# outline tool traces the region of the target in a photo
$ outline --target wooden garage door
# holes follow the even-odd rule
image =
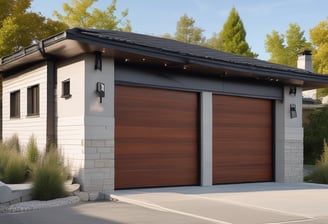
[[[198,117],[198,95],[195,93],[157,89],[132,87],[122,86],[115,86],[115,189],[142,187],[165,186],[192,185],[197,185],[199,182],[198,136],[199,132]]]
[[[273,177],[272,166],[272,102],[268,100],[248,98],[228,96],[214,95],[213,98],[213,184],[226,183],[255,182],[260,181],[272,181]]]

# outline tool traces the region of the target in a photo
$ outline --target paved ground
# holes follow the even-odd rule
[[[43,209],[26,213],[0,214],[0,223],[13,224],[42,223],[52,224],[65,223],[79,224],[90,223],[94,224],[111,223],[115,224],[132,223],[189,223],[193,223],[246,224],[292,224],[296,223],[303,224],[328,224],[328,186],[301,184],[261,183],[257,184],[223,185],[211,187],[187,187],[128,190],[116,191],[114,195],[120,200],[116,202],[83,203],[70,207]]]
[[[191,217],[196,217],[203,221],[211,221],[214,223],[232,224],[281,223],[328,223],[328,186],[323,185],[305,184],[258,183],[256,184],[220,185],[209,187],[191,187],[169,188],[160,188],[116,191],[115,195],[119,200],[140,205],[150,208],[166,211]]]

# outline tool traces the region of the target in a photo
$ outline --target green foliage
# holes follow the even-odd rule
[[[40,154],[39,156],[39,153],[38,148],[36,142],[35,137],[32,135],[29,140],[28,144],[27,145],[27,156],[26,154],[28,162],[32,164],[36,164],[38,162]]]
[[[0,57],[11,53],[14,51],[32,44],[35,41],[43,39],[68,28],[63,23],[46,18],[39,13],[30,12],[31,0],[0,0],[0,6],[2,6],[0,12]]]
[[[318,109],[312,112],[309,117],[309,123],[305,126],[304,127],[304,163],[307,164],[314,164],[320,159],[321,153],[322,155],[324,144],[323,146],[324,139],[328,139],[328,108],[321,108],[323,109]]]
[[[60,153],[59,149],[54,145],[50,145],[46,150],[46,152],[41,159],[36,168],[33,175],[33,182],[32,197],[37,200],[49,200],[57,198],[67,196],[64,188],[64,182],[68,179],[69,175],[68,169],[64,164],[64,157]]]
[[[90,9],[97,0],[72,0],[71,3],[64,3],[63,8],[64,14],[62,14],[57,11],[54,12],[54,16],[56,16],[59,21],[66,24],[70,27],[92,28],[112,30],[117,30],[131,32],[131,26],[130,21],[126,19],[128,13],[127,9],[121,12],[119,17],[116,16],[116,0],[112,0],[111,4],[104,10],[101,10],[96,8]]]
[[[20,154],[16,152],[12,151],[8,153],[8,160],[4,168],[3,175],[3,179],[5,183],[10,184],[17,184],[22,183],[26,180],[27,172],[27,163],[25,158]]]
[[[322,21],[316,26],[310,30],[310,37],[314,46],[313,55],[313,63],[314,71],[315,71],[322,74],[328,74],[328,16],[327,19],[323,21]]]
[[[198,27],[194,26],[195,22],[194,18],[188,17],[186,14],[179,18],[181,19],[177,22],[176,28],[175,39],[182,42],[193,44],[198,44],[200,45],[204,43],[205,39],[202,34],[204,30]]]
[[[16,134],[11,137],[12,138],[7,139],[4,143],[4,148],[8,150],[13,150],[20,153],[21,149],[18,136]]]
[[[5,169],[5,168],[10,156],[8,152],[10,151],[6,150],[4,144],[1,143],[0,146],[0,181],[2,178],[3,173]]]
[[[64,197],[66,195],[64,187],[64,182],[65,180],[61,170],[59,166],[55,166],[51,163],[50,163],[45,162],[38,166],[34,174],[33,180],[32,197],[33,199],[38,200],[50,200],[52,199]]]
[[[305,181],[310,182],[324,184],[328,184],[328,146],[325,140],[324,145],[324,147],[323,152],[320,158],[320,159],[315,166],[315,167],[312,173],[304,178]]]
[[[16,150],[17,145],[19,142],[17,135],[16,135],[4,143],[0,143],[0,180],[2,180],[8,184],[13,184],[22,183],[31,178],[33,182],[32,194],[34,199],[41,200],[48,200],[65,196],[66,194],[64,186],[64,182],[70,177],[69,169],[64,164],[64,158],[56,146],[50,145],[43,156],[39,155],[35,138],[31,135],[26,152],[26,156],[19,151],[21,150]]]
[[[249,57],[256,58],[258,55],[252,52],[251,49],[246,41],[246,32],[242,21],[236,9],[235,10],[234,6],[230,12],[229,16],[222,29],[218,36],[214,35],[207,43],[208,46],[216,49],[235,54]]]
[[[300,26],[294,23],[290,23],[289,28],[286,32],[286,34],[280,34],[276,31],[272,31],[272,33],[266,35],[266,41],[265,43],[266,51],[271,54],[269,61],[271,62],[285,65],[295,67],[297,66],[297,59],[299,54],[305,50],[311,50],[312,48],[311,43],[307,41],[304,35],[304,31],[301,30]]]

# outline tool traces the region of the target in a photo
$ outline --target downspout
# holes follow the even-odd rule
[[[39,44],[39,51],[40,53],[46,61],[47,71],[47,79],[46,83],[47,89],[47,95],[46,99],[47,104],[46,111],[46,146],[47,148],[52,145],[57,145],[57,137],[56,128],[57,124],[56,113],[57,109],[56,104],[56,98],[55,100],[56,92],[55,94],[56,88],[57,73],[56,64],[56,60],[52,55],[48,54],[45,52],[44,41],[40,41]]]

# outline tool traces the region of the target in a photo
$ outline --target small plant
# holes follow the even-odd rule
[[[10,184],[17,184],[22,183],[26,180],[27,172],[27,166],[26,159],[21,155],[16,152],[8,152],[8,161],[7,161],[3,171],[3,179],[5,183]]]
[[[27,145],[27,159],[30,164],[34,165],[38,162],[39,158],[39,153],[36,142],[35,137],[32,135],[29,140],[29,141]]]

